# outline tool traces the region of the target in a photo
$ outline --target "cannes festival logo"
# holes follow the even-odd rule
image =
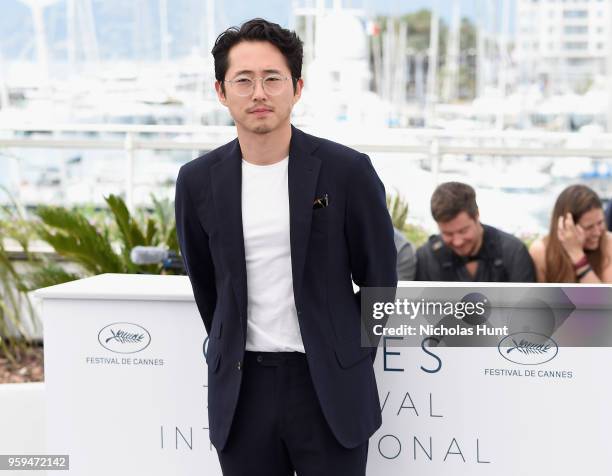
[[[98,340],[101,345],[108,350],[117,353],[127,354],[139,352],[145,349],[150,343],[151,337],[148,331],[144,328],[136,324],[125,322],[117,322],[109,325],[101,329],[98,335]]]
[[[519,332],[507,336],[502,340],[498,346],[499,353],[507,360],[514,363],[524,365],[537,365],[545,363],[555,358],[558,353],[558,346],[554,340],[547,336],[542,334],[531,332]]]

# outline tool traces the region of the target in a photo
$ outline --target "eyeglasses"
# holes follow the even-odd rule
[[[239,96],[244,97],[252,95],[255,89],[255,84],[257,80],[261,80],[263,89],[265,93],[272,96],[279,95],[283,90],[287,81],[292,78],[276,74],[271,74],[264,77],[239,76],[232,80],[224,80],[225,83],[229,83],[234,91]]]

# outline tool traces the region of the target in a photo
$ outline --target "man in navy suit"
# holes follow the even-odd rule
[[[260,18],[221,33],[213,49],[217,92],[220,102],[227,107],[237,127],[237,139],[182,166],[176,183],[176,222],[181,251],[209,340],[206,355],[208,367],[208,405],[210,440],[216,448],[224,475],[277,476],[365,475],[368,439],[381,424],[381,411],[373,368],[376,348],[361,345],[360,296],[353,291],[352,280],[360,287],[395,287],[397,280],[393,226],[386,208],[384,188],[367,156],[336,143],[306,134],[290,125],[290,112],[302,93],[302,43],[295,33]]]

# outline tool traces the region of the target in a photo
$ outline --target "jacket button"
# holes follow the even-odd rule
[[[256,360],[257,360],[258,363],[261,363],[263,361],[263,357],[260,355],[258,355]]]
[[[237,368],[240,372],[242,365],[241,361],[238,361],[237,366]]]

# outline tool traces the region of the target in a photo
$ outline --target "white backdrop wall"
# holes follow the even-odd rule
[[[203,350],[205,333],[186,277],[104,275],[42,290],[43,306],[47,416],[47,454],[70,454],[71,474],[79,476],[116,476],[221,475],[216,454],[208,439],[206,371]],[[519,365],[502,358],[497,348],[434,349],[395,347],[391,339],[379,350],[375,364],[384,424],[370,441],[368,476],[398,476],[408,474],[431,476],[554,474],[560,476],[580,474],[601,475],[612,474],[608,450],[611,439],[612,389],[606,378],[611,374],[612,356],[609,349],[562,348],[553,360],[539,365]]]

